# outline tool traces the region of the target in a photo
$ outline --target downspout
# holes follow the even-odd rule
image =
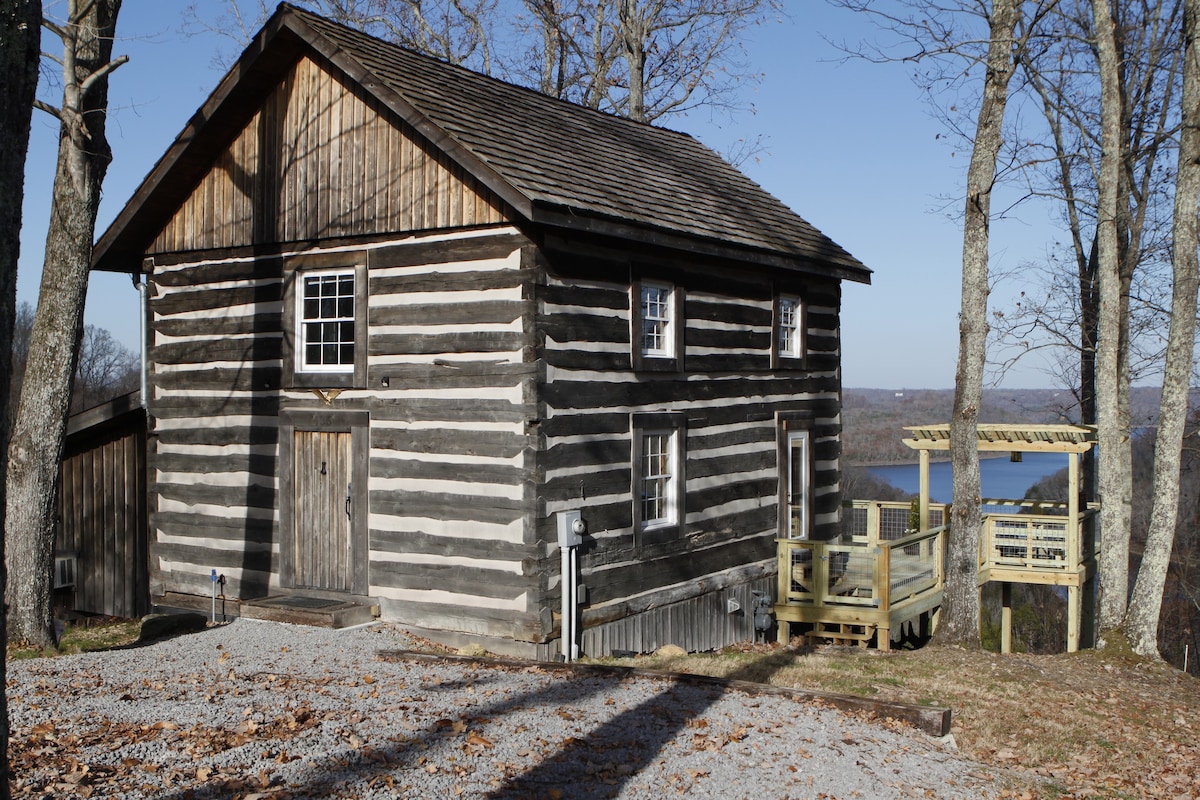
[[[139,334],[140,366],[139,385],[140,404],[144,411],[147,406],[147,357],[148,353],[147,330],[148,285],[145,281],[145,273],[131,273],[131,278],[139,294]]]

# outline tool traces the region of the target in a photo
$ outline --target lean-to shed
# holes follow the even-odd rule
[[[148,283],[151,593],[176,604],[208,598],[212,569],[226,577],[225,595],[244,602],[285,593],[377,605],[383,617],[451,637],[477,636],[491,650],[548,656],[561,630],[560,514],[578,510],[589,528],[577,550],[582,650],[647,650],[670,641],[699,650],[751,636],[751,591],[773,588],[776,536],[787,531],[825,538],[839,525],[840,390],[839,319],[842,280],[869,281],[866,267],[758,186],[687,135],[594,112],[401,49],[283,4],[145,180],[96,247],[95,268],[144,274]]]

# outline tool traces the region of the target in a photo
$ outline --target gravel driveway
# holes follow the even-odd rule
[[[15,797],[231,798],[665,798],[787,798],[996,797],[986,770],[916,731],[894,724],[874,723],[795,699],[664,680],[446,662],[381,661],[378,653],[411,646],[404,632],[388,625],[333,631],[243,619],[201,632],[130,649],[9,663],[9,689]]]

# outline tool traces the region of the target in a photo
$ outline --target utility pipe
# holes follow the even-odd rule
[[[147,357],[148,353],[147,330],[147,292],[148,284],[142,279],[146,276],[141,274],[131,275],[139,296],[140,372],[139,378],[140,404],[144,410],[147,406]]]

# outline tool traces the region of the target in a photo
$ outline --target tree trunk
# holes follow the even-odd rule
[[[1200,23],[1200,0],[1186,0],[1184,15],[1184,72],[1181,110],[1182,117],[1173,216],[1173,291],[1167,350],[1155,448],[1153,503],[1148,535],[1125,621],[1125,631],[1135,652],[1150,656],[1159,656],[1157,633],[1167,572],[1176,531],[1180,489],[1180,466],[1187,413],[1194,343],[1197,293],[1200,288],[1200,260],[1197,253],[1198,234],[1197,211],[1200,201],[1200,65],[1197,61],[1196,38]]]
[[[623,0],[618,16],[621,40],[624,45],[628,75],[628,118],[641,122],[646,121],[644,93],[646,50],[648,35],[648,27],[645,14],[650,13],[639,9],[639,0]]]
[[[1079,386],[1080,420],[1082,425],[1096,426],[1096,347],[1098,304],[1098,295],[1096,281],[1097,257],[1097,242],[1094,235],[1088,257],[1079,261],[1080,313],[1080,363]],[[1096,500],[1096,456],[1093,448],[1084,453],[1082,458],[1080,487],[1084,502],[1080,507],[1087,508],[1086,503]]]
[[[977,578],[981,512],[981,498],[977,430],[986,355],[990,204],[998,154],[1002,143],[1002,126],[1007,100],[1008,84],[1014,69],[1014,35],[1019,15],[1020,0],[995,0],[989,21],[990,35],[985,81],[968,176],[964,221],[961,307],[959,325],[960,336],[953,412],[950,427],[954,503],[952,509],[943,603],[936,641],[974,648],[980,647],[980,610]]]
[[[12,638],[41,648],[57,645],[52,616],[51,595],[57,490],[72,378],[74,373],[101,185],[111,157],[105,131],[108,73],[118,62],[109,62],[120,0],[98,0],[92,4],[71,0],[67,24],[52,27],[64,40],[64,84],[58,157],[39,299],[18,412],[10,442],[6,510],[10,582],[8,586],[9,624]]]
[[[1117,213],[1121,154],[1121,108],[1119,86],[1119,67],[1115,39],[1115,27],[1107,0],[1092,0],[1093,22],[1101,91],[1101,160],[1098,179],[1097,238],[1097,280],[1099,291],[1097,327],[1096,389],[1099,456],[1098,484],[1101,506],[1101,550],[1099,574],[1101,588],[1100,625],[1102,633],[1119,626],[1125,615],[1128,588],[1129,518],[1129,496],[1122,488],[1128,484],[1121,477],[1129,472],[1129,462],[1121,458],[1128,438],[1120,423],[1121,286],[1119,268],[1119,241]]]
[[[30,132],[31,117],[38,75],[41,9],[41,0],[1,0],[0,7],[0,96],[0,140],[4,143],[0,150],[0,342],[5,343],[0,348],[0,454],[7,454],[12,372],[12,347],[15,312],[16,277],[19,258],[25,164]],[[10,774],[8,754],[9,728],[6,692],[0,692],[0,800],[10,798]],[[6,573],[4,553],[7,530],[4,513],[6,490],[7,460],[0,456],[0,597],[5,596]],[[6,615],[0,613],[0,645],[7,645]],[[0,657],[0,687],[5,685],[7,676],[6,659]]]

